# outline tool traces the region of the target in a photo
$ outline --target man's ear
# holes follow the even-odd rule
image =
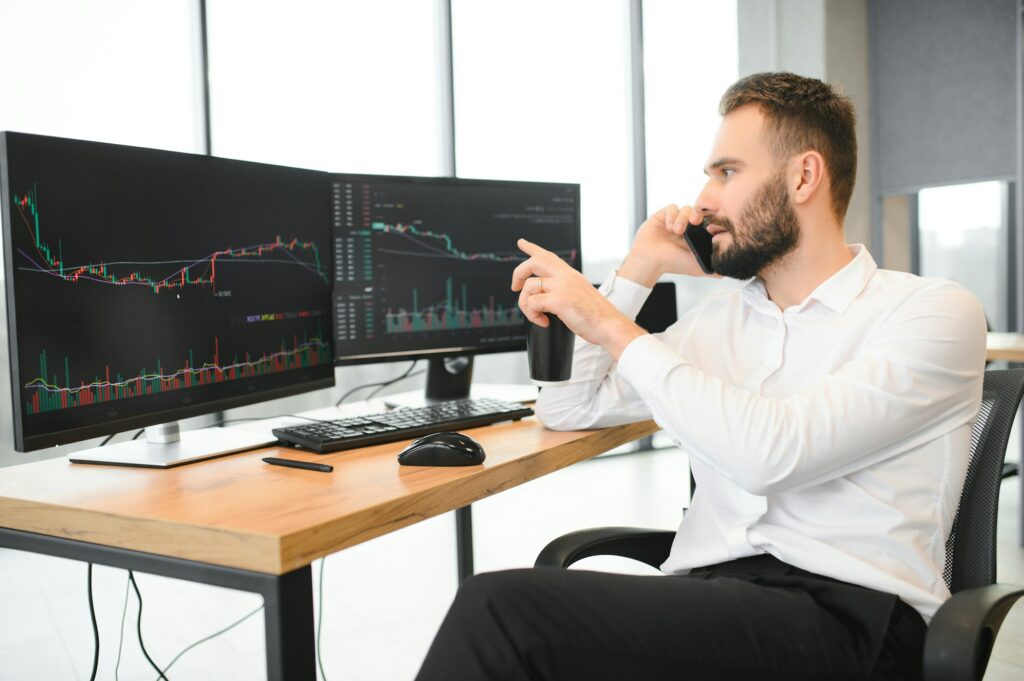
[[[825,165],[823,157],[816,151],[807,151],[796,156],[793,160],[793,170],[791,187],[794,203],[798,205],[805,204],[811,200],[825,183]]]

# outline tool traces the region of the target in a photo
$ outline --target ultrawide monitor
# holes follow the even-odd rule
[[[339,364],[469,355],[525,349],[524,319],[517,305],[518,295],[510,290],[512,269],[526,257],[515,246],[521,236],[559,254],[579,270],[581,265],[579,184],[436,178],[351,175],[335,175],[333,185],[335,257],[335,316],[336,357]]]
[[[16,449],[25,451],[175,420],[333,385],[331,302],[330,176],[312,171],[180,153],[7,132],[0,135],[0,173]]]

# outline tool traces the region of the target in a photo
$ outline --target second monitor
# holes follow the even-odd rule
[[[360,175],[335,175],[333,185],[335,271],[334,294],[336,361],[340,364],[430,358],[427,398],[454,398],[468,396],[473,354],[525,350],[524,320],[517,306],[518,295],[510,290],[512,270],[527,257],[515,247],[521,236],[558,254],[579,270],[581,266],[579,184]]]

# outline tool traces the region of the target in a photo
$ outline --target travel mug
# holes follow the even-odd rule
[[[545,328],[528,321],[526,321],[527,353],[531,380],[535,385],[543,387],[563,384],[570,379],[575,335],[561,320],[551,313],[546,313],[550,324]]]

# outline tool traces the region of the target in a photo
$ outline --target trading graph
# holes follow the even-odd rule
[[[372,222],[371,233],[403,235],[412,244],[407,248],[382,248],[379,252],[419,257],[430,257],[455,259],[465,261],[482,261],[508,263],[518,263],[526,258],[520,250],[498,252],[468,253],[459,249],[454,245],[450,234],[433,232],[411,224],[390,224],[382,222]],[[575,262],[578,256],[574,248],[558,254],[571,262]]]
[[[0,144],[6,159],[2,201],[9,280],[14,300],[9,327],[17,356],[11,359],[19,417],[16,436],[40,446],[69,441],[87,432],[110,432],[110,422],[166,419],[210,411],[206,404],[237,404],[296,391],[293,386],[331,380],[333,359],[331,311],[330,188],[328,177],[318,172],[172,152],[1,132]]]
[[[285,259],[272,262],[293,264],[309,271],[327,283],[327,274],[321,262],[318,246],[313,242],[292,238],[285,241],[277,234],[272,242],[233,248],[224,248],[194,259],[163,261],[106,262],[102,261],[83,264],[68,264],[64,258],[62,244],[58,241],[57,254],[41,237],[37,189],[34,184],[28,194],[13,194],[13,201],[24,226],[28,228],[33,240],[34,252],[18,251],[28,270],[57,277],[65,281],[75,283],[88,281],[117,286],[139,286],[151,289],[154,293],[186,287],[205,287],[217,293],[217,259],[239,259],[268,261],[270,257],[281,254]],[[147,269],[158,274],[146,274]]]
[[[580,263],[578,188],[574,185],[447,179],[335,176],[333,193],[335,278],[336,356],[359,355],[366,341],[373,340],[373,349],[383,353],[417,352],[434,348],[503,345],[519,342],[524,336],[524,321],[517,305],[518,296],[510,288],[512,270],[527,257],[515,245],[520,236],[550,249],[578,268]]]
[[[333,363],[330,346],[318,331],[317,336],[293,336],[290,340],[282,339],[276,349],[252,355],[247,351],[241,355],[235,354],[227,362],[221,358],[219,337],[213,337],[210,360],[196,363],[191,347],[178,369],[166,368],[158,357],[152,369],[140,368],[134,376],[126,377],[116,371],[112,374],[109,363],[87,383],[85,379],[73,382],[69,357],[63,357],[62,374],[51,373],[45,348],[39,355],[39,375],[26,383],[24,387],[32,393],[25,407],[28,414],[38,414],[190,388],[215,384]]]

